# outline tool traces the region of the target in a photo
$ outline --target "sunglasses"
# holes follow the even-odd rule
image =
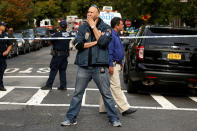
[[[98,12],[100,12],[100,10],[98,6],[94,4],[95,5],[91,5],[90,7],[94,7],[97,8]]]

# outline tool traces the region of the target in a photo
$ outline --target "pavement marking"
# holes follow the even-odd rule
[[[4,76],[4,78],[48,78],[50,76]]]
[[[9,89],[10,88],[22,88],[27,89],[25,88],[32,89],[40,89],[42,87],[33,87],[21,86],[7,86],[5,87]]]
[[[11,87],[9,88],[5,88],[8,90],[4,91],[0,91],[0,99],[6,95],[14,89],[15,88]]]
[[[51,90],[43,90],[39,89],[30,99],[27,103],[29,105],[33,105],[40,104],[43,100],[48,94],[50,91]]]
[[[69,104],[40,104],[30,105],[27,103],[21,103],[5,102],[0,102],[0,105],[15,105],[30,106],[38,106],[53,107],[68,107],[71,105]],[[175,111],[196,111],[197,113],[197,109],[189,108],[176,108],[172,109],[160,107],[152,107],[136,106],[129,106],[132,108],[140,109],[155,110],[166,110],[170,111],[168,110]],[[99,108],[98,107],[100,106],[98,105],[92,105],[86,104],[81,107]]]
[[[174,105],[163,96],[159,95],[154,95],[156,94],[152,95],[154,94],[150,94],[154,99],[155,100],[164,108],[167,109],[174,109],[178,108]]]
[[[82,102],[82,106],[86,105],[85,104],[86,94],[86,90],[85,90],[83,95]]]
[[[40,88],[42,87],[36,87],[18,86],[6,86],[7,90],[8,91],[2,92],[0,92],[0,98],[1,98],[11,91],[16,88],[22,88],[27,89],[25,88],[36,89],[40,89],[25,103],[6,102],[0,102],[0,105],[15,105],[32,106],[38,106],[55,107],[68,107],[71,105],[69,104],[41,104],[41,103],[46,96],[47,96],[50,91],[51,90],[41,90]],[[157,110],[164,110],[181,111],[197,111],[197,109],[193,108],[178,108],[171,103],[164,97],[160,95],[150,94],[162,107],[154,107],[136,106],[129,106],[132,108],[140,109]],[[87,88],[84,93],[82,101],[82,107],[98,108],[99,106],[100,105],[89,104],[85,104],[85,100],[86,92],[87,90],[94,91],[98,91],[98,89]],[[197,97],[188,97],[196,102],[197,102]],[[68,88],[68,90],[76,90],[73,88]],[[57,87],[53,87],[53,90],[57,90]],[[123,92],[125,92],[124,90]]]
[[[191,99],[196,102],[197,102],[197,97],[188,97]]]
[[[31,86],[33,87],[27,86],[6,86],[6,88],[26,88],[35,89],[39,89],[42,87],[37,87],[35,86],[36,87]],[[86,92],[87,90],[90,91],[100,91],[98,89],[90,88],[86,88]],[[53,90],[57,90],[59,88],[55,87],[52,87]],[[75,88],[66,88],[69,90],[75,90]]]
[[[19,73],[23,74],[27,73],[28,74],[32,73],[33,68],[31,67],[23,71],[19,71]]]

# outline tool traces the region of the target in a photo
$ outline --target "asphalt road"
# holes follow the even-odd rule
[[[8,66],[4,78],[4,83],[7,90],[6,92],[0,92],[0,131],[58,131],[73,130],[80,131],[84,130],[87,131],[102,130],[145,131],[197,131],[197,97],[190,95],[185,88],[177,87],[156,87],[151,89],[143,88],[139,94],[128,94],[125,89],[127,85],[121,82],[124,94],[125,93],[129,103],[132,108],[137,108],[138,110],[136,113],[129,116],[123,117],[119,112],[120,119],[122,123],[122,127],[118,128],[112,127],[109,123],[106,114],[98,114],[99,92],[94,82],[90,82],[83,98],[82,107],[78,119],[78,123],[76,126],[66,127],[61,127],[59,123],[63,121],[71,99],[74,89],[77,66],[73,64],[74,62],[76,52],[72,51],[69,59],[69,63],[67,71],[68,91],[61,91],[57,90],[59,83],[59,76],[57,75],[52,91],[43,91],[39,88],[44,85],[48,77],[49,71],[49,65],[51,57],[49,54],[50,50],[50,47],[45,47],[38,51],[33,52],[10,59],[7,60]],[[121,80],[122,82],[122,75]]]

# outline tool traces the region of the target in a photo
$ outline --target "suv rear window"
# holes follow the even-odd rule
[[[146,35],[147,36],[166,36],[183,35],[197,35],[197,30],[191,30],[181,29],[165,28],[151,28],[147,30]],[[192,45],[196,45],[197,47],[197,38],[195,37],[189,37],[185,38],[181,37],[175,37],[173,38],[152,38],[146,39],[146,42],[158,44],[158,43],[163,44],[180,43],[181,43]]]

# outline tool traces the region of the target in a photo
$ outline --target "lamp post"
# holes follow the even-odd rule
[[[179,28],[182,24],[181,17],[181,13],[180,13],[182,5],[180,4],[183,3],[187,3],[189,1],[187,0],[182,0],[178,1],[180,2],[179,6],[179,10],[178,23]]]
[[[33,9],[33,15],[34,27],[38,24],[36,24],[35,15],[35,5],[37,0],[32,0],[32,1],[34,5],[32,6],[34,6]]]

